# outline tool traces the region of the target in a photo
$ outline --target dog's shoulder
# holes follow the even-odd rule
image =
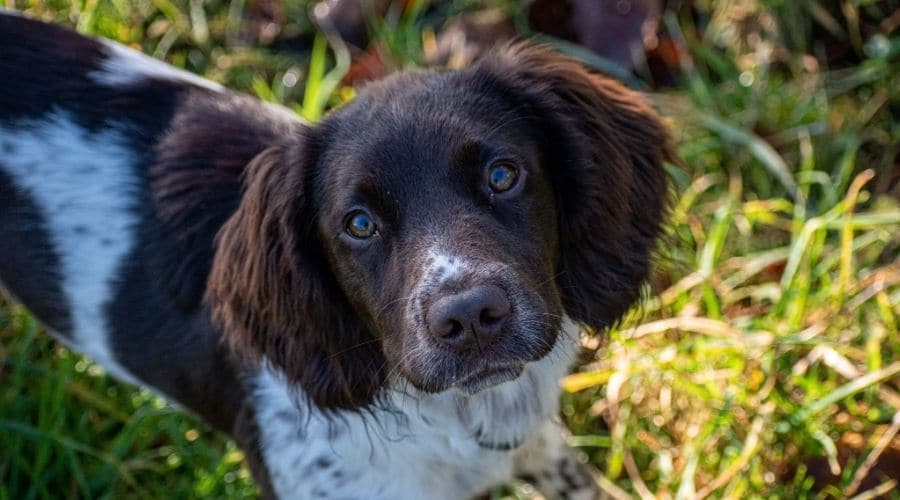
[[[140,231],[136,236],[143,253],[135,264],[143,266],[175,308],[192,311],[201,300],[211,261],[215,234],[240,201],[243,168],[265,148],[290,139],[303,124],[291,111],[236,92],[112,41],[85,36],[65,28],[33,20],[11,11],[0,11],[0,128],[17,137],[26,134],[37,141],[53,131],[55,139],[41,148],[46,159],[54,159],[68,182],[61,187],[74,190],[93,181],[65,167],[71,163],[63,150],[56,151],[53,145],[65,139],[70,146],[84,149],[89,158],[96,142],[116,142],[116,178],[127,179],[127,212],[132,212]],[[47,182],[46,178],[32,178],[32,182]],[[17,179],[30,175],[26,168]],[[67,137],[58,137],[62,126]]]
[[[263,103],[254,98],[229,91],[220,93],[193,92],[186,96],[173,118],[169,128],[160,138],[153,150],[153,162],[149,170],[151,199],[158,223],[148,241],[157,246],[154,257],[158,275],[178,308],[194,308],[202,298],[213,255],[215,235],[240,202],[244,168],[266,148],[290,141],[299,133],[304,124],[292,113],[280,107]]]

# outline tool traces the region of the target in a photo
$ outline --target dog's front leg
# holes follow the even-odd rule
[[[554,419],[545,423],[538,433],[528,440],[517,453],[514,464],[516,477],[531,484],[549,500],[559,499],[590,500],[599,498],[599,491],[594,478],[588,466],[579,462],[575,451],[566,444],[567,429]]]

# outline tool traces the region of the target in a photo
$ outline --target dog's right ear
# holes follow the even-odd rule
[[[557,193],[561,252],[557,280],[567,314],[577,321],[601,331],[617,321],[639,297],[641,285],[649,275],[651,259],[668,212],[668,186],[664,163],[676,160],[670,137],[663,121],[643,96],[608,77],[594,72],[580,62],[543,46],[519,42],[509,46],[495,56],[486,58],[475,67],[486,87],[492,88],[533,121],[540,132],[545,167],[553,180]]]
[[[384,377],[372,367],[382,367],[380,345],[356,318],[331,273],[315,228],[315,209],[310,205],[308,193],[317,152],[310,139],[304,137],[296,144],[270,147],[261,153],[248,165],[244,176],[245,188],[238,208],[221,229],[207,289],[214,320],[235,352],[252,360],[267,361],[284,374],[289,382],[298,384],[307,396],[321,408],[356,409],[372,402]]]

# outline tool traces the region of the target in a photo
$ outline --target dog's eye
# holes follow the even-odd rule
[[[514,187],[518,179],[518,169],[513,165],[507,162],[497,162],[491,166],[488,172],[488,180],[490,189],[495,193],[501,193],[509,190]]]
[[[375,234],[377,227],[375,223],[369,215],[362,211],[358,210],[351,213],[347,219],[346,230],[352,236],[359,239],[364,239],[372,237]]]

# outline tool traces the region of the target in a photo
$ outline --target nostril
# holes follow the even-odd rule
[[[440,313],[440,311],[435,311],[437,314],[429,314],[429,322],[428,327],[432,335],[437,338],[445,340],[452,340],[461,336],[464,332],[463,324],[457,320]]]
[[[457,321],[453,320],[449,320],[445,325],[443,331],[439,333],[442,338],[448,340],[454,340],[460,338],[464,333],[464,329],[461,323]]]
[[[483,308],[479,315],[479,322],[482,327],[491,330],[497,330],[502,324],[511,311],[511,305],[504,291],[496,287],[487,287],[483,293]]]
[[[481,324],[490,327],[500,324],[505,319],[509,312],[509,307],[504,308],[487,308],[482,311],[479,318]]]

